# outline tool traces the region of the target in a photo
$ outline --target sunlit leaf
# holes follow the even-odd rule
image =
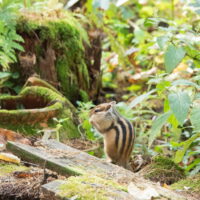
[[[193,82],[188,80],[182,79],[178,80],[177,80],[172,83],[172,85],[176,86],[179,85],[193,86],[198,89],[200,89],[200,86]]]
[[[156,39],[159,47],[161,48],[159,49],[163,49],[168,41],[169,41],[169,37],[165,36],[159,36],[161,37],[157,37],[157,39]]]
[[[134,99],[129,105],[130,108],[136,107],[135,106],[143,101],[148,98],[151,94],[155,92],[155,90],[153,90],[149,91],[149,92],[139,96]]]
[[[191,111],[191,116],[190,117],[192,125],[195,131],[198,131],[196,132],[200,131],[200,107],[196,107],[198,106],[194,107],[193,108]]]
[[[190,173],[191,176],[196,174],[200,172],[200,164],[196,165],[196,166]],[[200,15],[200,11],[199,9],[199,13]]]
[[[7,78],[11,76],[11,73],[9,72],[0,72],[0,79],[2,79]]]
[[[124,4],[130,0],[118,0],[116,4],[117,8],[118,7]]]
[[[104,0],[98,1],[100,0],[94,0],[93,3],[93,7],[96,8],[100,8],[106,10],[108,9],[110,4],[110,0]]]
[[[164,58],[165,66],[166,70],[168,73],[172,72],[175,67],[179,64],[184,57],[185,55],[185,50],[181,47],[177,47],[173,45],[169,45],[165,53]]]
[[[190,98],[186,92],[176,92],[178,93],[173,93],[169,94],[168,98],[169,100],[170,107],[174,114],[177,119],[181,125],[182,125],[184,121],[187,117],[187,115],[189,111],[189,109],[191,102]]]
[[[183,142],[182,141],[182,145],[183,147],[179,150],[177,151],[175,155],[174,162],[177,163],[181,162],[188,148],[189,148],[193,141],[195,141],[199,136],[200,138],[200,133],[198,133],[194,135],[189,139]]]
[[[149,136],[149,140],[148,144],[149,148],[151,146],[153,142],[160,133],[161,129],[167,121],[171,114],[171,111],[170,111],[168,112],[167,112],[161,115],[153,121],[151,131],[150,129]]]
[[[66,5],[65,8],[70,8],[71,7],[79,1],[81,0],[69,0]]]

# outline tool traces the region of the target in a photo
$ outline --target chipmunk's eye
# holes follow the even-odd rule
[[[103,111],[100,109],[95,109],[94,111],[95,113]]]

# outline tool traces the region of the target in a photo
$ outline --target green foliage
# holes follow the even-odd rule
[[[59,143],[60,139],[60,132],[63,127],[63,123],[69,119],[70,118],[60,118],[62,119],[53,118],[53,119],[56,123],[55,129],[56,137],[56,138]]]
[[[185,141],[180,144],[181,148],[181,149],[176,152],[174,160],[177,164],[178,163],[182,161],[184,156],[186,152],[189,148],[192,143],[193,142],[198,138],[200,137],[200,133],[198,133],[194,135],[189,139]]]
[[[199,5],[197,0],[190,3],[177,1],[156,1],[150,0],[147,5],[142,1],[135,2],[131,1],[117,1],[117,3],[111,0],[107,1],[88,0],[85,5],[87,17],[108,36],[103,40],[103,50],[107,51],[103,54],[103,58],[109,57],[108,49],[117,54],[118,62],[111,63],[103,61],[103,87],[108,87],[115,91],[121,85],[117,83],[117,70],[125,69],[130,75],[134,75],[136,67],[141,69],[141,71],[145,71],[154,67],[157,69],[156,73],[153,77],[148,77],[148,87],[147,91],[141,91],[145,84],[129,83],[128,87],[121,89],[127,93],[123,96],[130,102],[128,104],[121,102],[116,105],[120,112],[134,123],[137,136],[135,147],[149,145],[148,151],[165,153],[166,148],[170,151],[170,155],[174,158],[177,163],[182,163],[188,171],[197,170],[199,166],[198,157],[197,155],[200,151],[197,144],[199,139],[198,132],[200,128],[199,123],[200,113],[198,101],[200,96],[198,93],[199,87],[200,50],[199,41],[199,18],[197,14],[199,11]],[[163,104],[159,112],[154,110],[156,106],[151,104],[152,99],[160,100]],[[193,78],[184,78],[183,74],[189,71],[194,71]],[[106,94],[106,98],[114,98],[117,96],[113,92]],[[155,142],[158,136],[164,144],[158,146]],[[133,48],[136,50],[133,54],[128,54]],[[195,159],[190,166],[189,159]]]
[[[17,16],[16,14],[21,4],[19,2],[21,1],[17,1],[5,0],[0,2],[0,65],[4,71],[9,69],[9,64],[17,61],[16,54],[16,50],[20,51],[24,50],[22,46],[18,43],[23,42],[23,38],[19,35],[16,32],[16,20]]]
[[[173,45],[169,45],[165,53],[165,64],[166,70],[168,73],[172,72],[175,67],[177,67],[177,66],[181,61],[184,57],[185,56],[185,52],[183,48],[181,47],[179,48]]]
[[[200,130],[200,107],[194,106],[192,110],[191,111],[191,122],[194,128],[195,133],[196,132],[199,132]]]
[[[170,93],[168,97],[169,101],[170,107],[176,118],[179,121],[180,125],[183,125],[184,122],[187,117],[189,111],[190,103],[191,105],[190,97],[189,97],[187,92],[177,92],[175,93]]]
[[[137,97],[129,104],[129,108],[132,108],[136,106],[137,104],[142,103],[142,101],[146,100],[154,91],[155,93],[155,90],[153,90],[145,94],[143,94]]]
[[[157,119],[153,121],[151,131],[150,129],[149,138],[149,146],[151,146],[156,137],[160,134],[161,129],[166,123],[168,119],[171,114],[171,112],[169,111],[165,113],[160,115]]]
[[[78,115],[81,120],[81,124],[79,126],[79,131],[83,138],[86,138],[90,140],[95,140],[96,137],[97,139],[97,133],[96,135],[94,129],[92,129],[92,125],[89,122],[89,113],[91,108],[95,106],[94,105],[92,102],[88,102],[84,103],[84,102],[77,101],[78,107],[79,105],[78,110]]]

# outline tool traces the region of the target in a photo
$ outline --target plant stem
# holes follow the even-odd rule
[[[27,3],[26,0],[24,0],[24,7],[26,8],[27,7]]]
[[[171,17],[173,21],[174,19],[175,14],[174,16],[175,13],[174,12],[175,9],[174,4],[174,0],[171,0]]]

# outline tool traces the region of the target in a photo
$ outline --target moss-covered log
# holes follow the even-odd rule
[[[22,90],[18,96],[6,96],[0,97],[1,104],[2,108],[0,111],[0,122],[3,123],[15,123],[19,124],[20,123],[33,124],[41,122],[46,122],[50,118],[57,116],[62,109],[66,99],[51,90],[48,89],[43,87],[33,86],[35,87],[27,87],[23,90]]]
[[[54,133],[56,131],[60,131],[60,129],[58,130],[56,128],[57,124],[52,121],[52,118],[65,119],[61,126],[62,126],[62,132],[64,133],[61,138],[74,138],[79,136],[79,132],[77,127],[79,122],[78,123],[78,118],[76,115],[76,111],[75,107],[71,103],[71,102],[62,95],[54,88],[43,81],[42,82],[37,79],[37,83],[41,83],[44,87],[40,86],[30,86],[26,87],[16,96],[0,96],[0,107],[1,105],[0,114],[0,122],[1,126],[9,128],[13,125],[15,130],[24,125],[29,126],[35,126],[39,125],[43,123],[49,123],[49,126],[56,129]]]

